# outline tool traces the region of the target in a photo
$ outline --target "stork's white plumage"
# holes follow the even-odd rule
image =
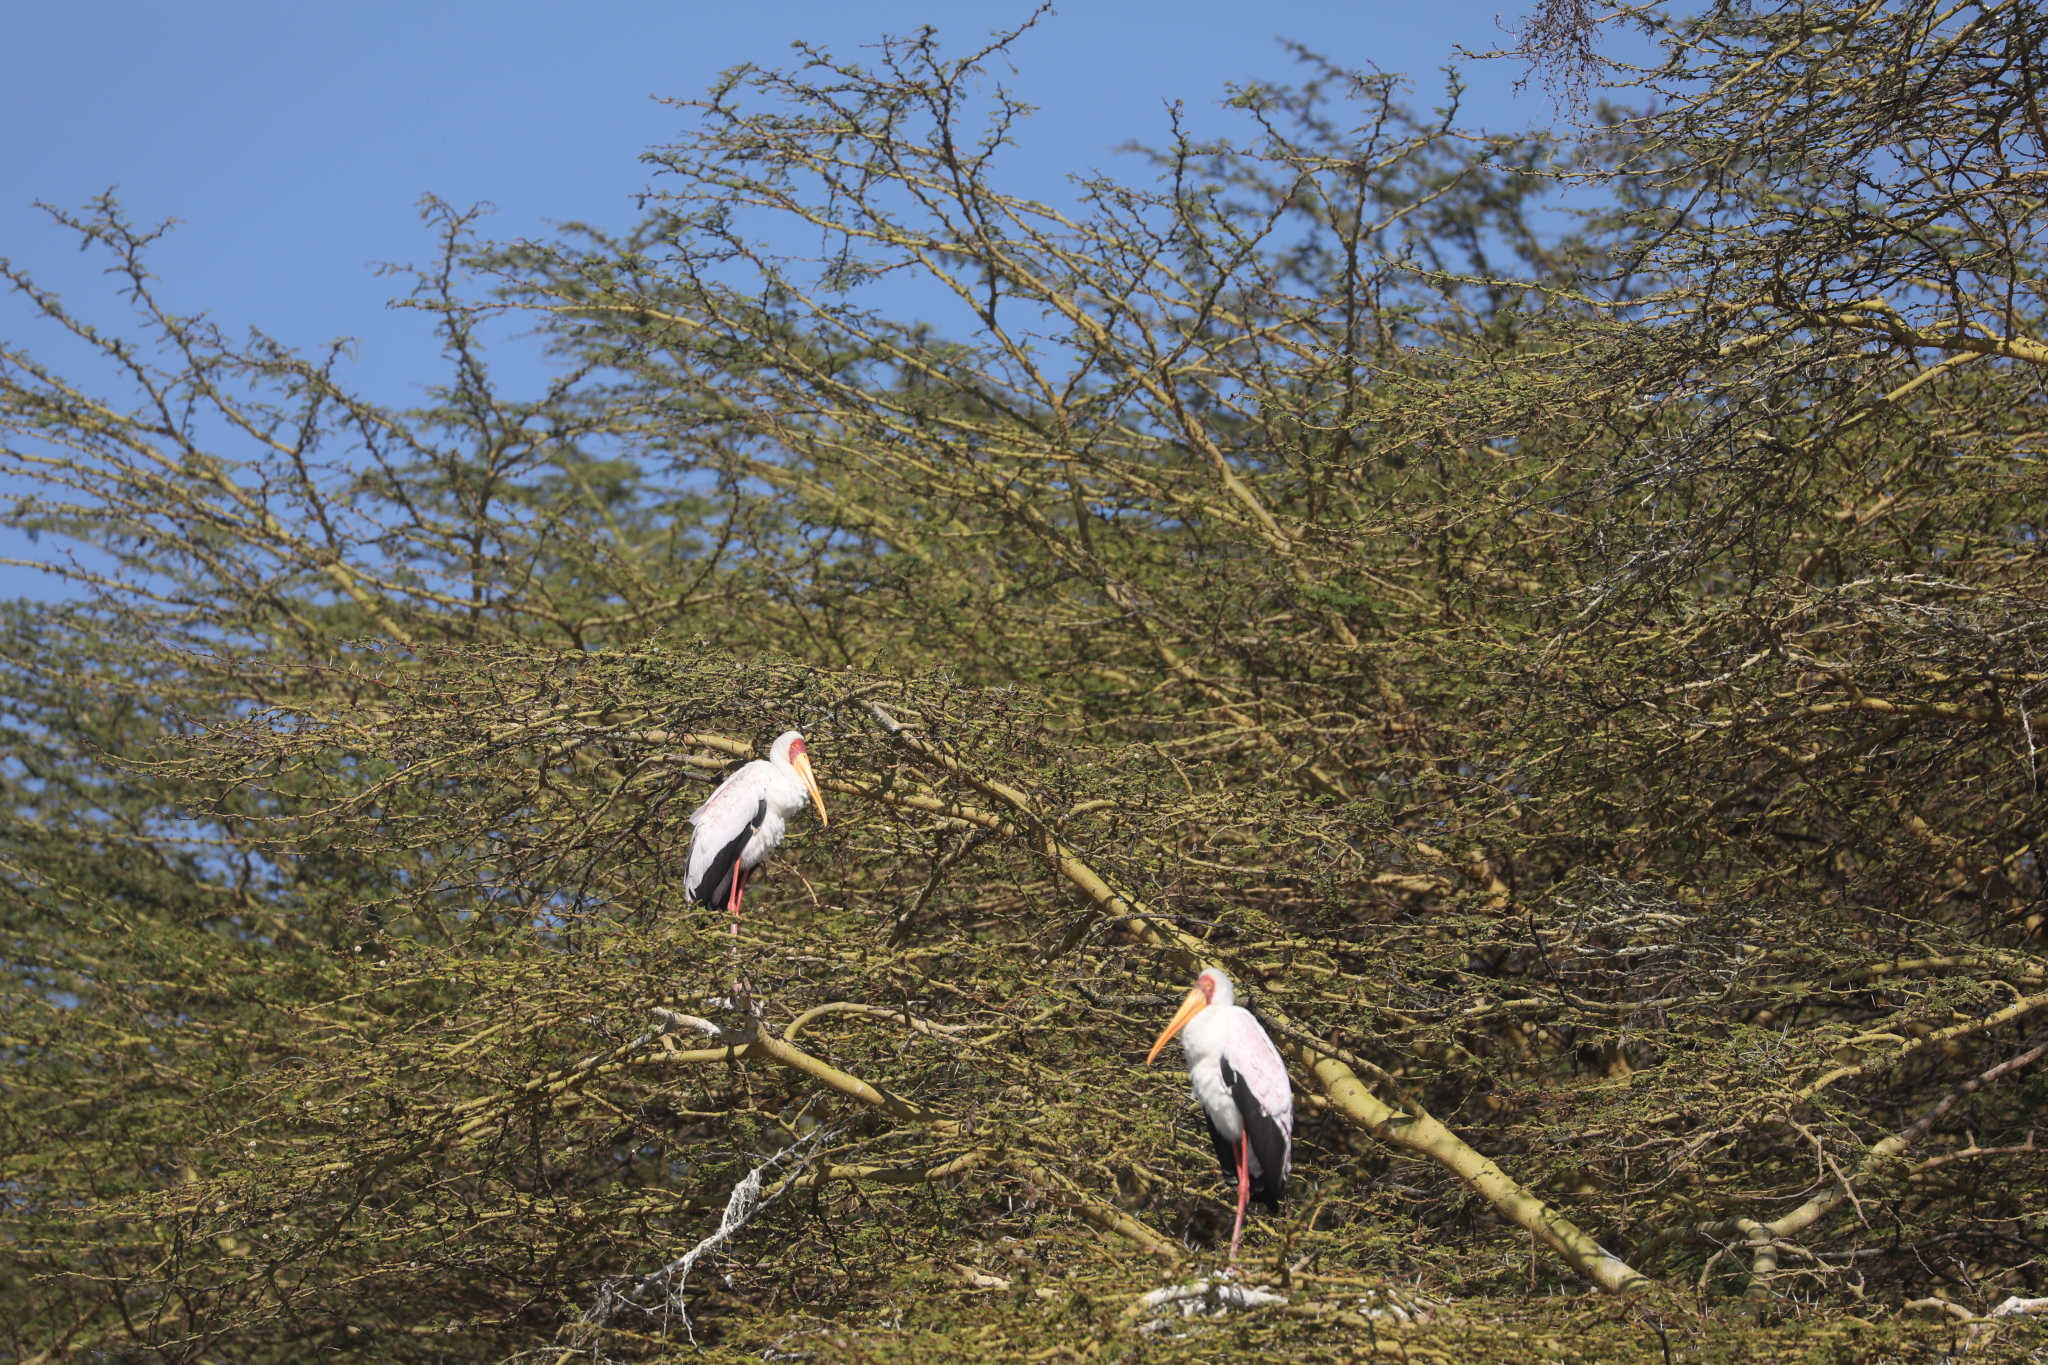
[[[737,918],[748,877],[783,839],[789,819],[811,801],[816,803],[821,823],[828,823],[802,734],[790,730],[776,739],[766,760],[754,760],[734,771],[690,817],[694,832],[685,888],[692,899],[712,909],[726,908]]]
[[[1203,1109],[1224,1175],[1238,1180],[1237,1210],[1230,1255],[1236,1260],[1249,1198],[1255,1193],[1273,1212],[1278,1210],[1291,1166],[1292,1097],[1285,1065],[1273,1043],[1249,1011],[1235,1005],[1233,984],[1220,968],[1206,967],[1146,1058],[1149,1066],[1173,1036],[1179,1034],[1188,1062],[1194,1096]]]

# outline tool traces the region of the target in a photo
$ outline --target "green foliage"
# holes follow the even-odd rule
[[[155,308],[138,230],[109,202],[63,219],[135,286],[137,340],[76,319],[12,265],[7,277],[128,385],[110,398],[6,347],[0,401],[18,525],[82,546],[70,605],[6,607],[0,931],[8,1086],[0,1097],[0,1351],[22,1360],[960,1359],[1898,1359],[2036,1346],[2020,1319],[1958,1320],[2044,1288],[2039,1112],[2043,960],[2041,390],[2039,8],[2007,4],[1720,7],[1695,17],[1546,4],[1523,31],[1554,74],[1660,100],[1549,141],[1481,136],[1401,108],[1399,83],[1308,58],[1302,87],[1234,91],[1247,142],[1170,141],[1136,183],[1086,180],[1064,210],[1003,193],[1000,156],[1022,104],[922,33],[856,65],[735,71],[654,161],[664,190],[635,234],[492,246],[436,207],[443,256],[409,298],[441,327],[450,376],[419,411],[388,412],[342,391],[331,367]],[[1243,1274],[1289,1302],[1220,1316],[1153,1316],[1138,1296],[1212,1275],[1228,1231],[1213,1159],[1178,1072],[1143,1053],[1200,960],[1226,963],[1295,1066],[1296,1197],[1250,1229]],[[726,768],[790,726],[808,734],[833,821],[800,820],[735,926],[683,896],[689,813]],[[531,402],[502,397],[483,362],[482,328],[505,309],[542,322],[563,376]],[[1646,25],[1665,57],[1643,73],[1598,58],[1601,23]],[[1568,185],[1596,203],[1568,234],[1537,231],[1538,197]],[[876,307],[873,282],[918,279],[932,302],[918,321]],[[762,1207],[683,1274],[682,1259],[744,1205],[754,1172]]]

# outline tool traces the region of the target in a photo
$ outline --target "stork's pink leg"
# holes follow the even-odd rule
[[[747,877],[745,868],[735,867],[728,900],[728,908],[733,918],[731,933],[736,937],[738,933],[739,915]]]
[[[748,988],[738,970],[738,942],[741,903],[744,892],[747,872],[743,867],[735,866],[728,901],[728,908],[731,915],[730,934],[732,940],[730,950],[735,976],[731,987],[735,999],[748,994]]]
[[[1241,1239],[1249,1197],[1248,1152],[1248,1133],[1241,1135],[1238,1144],[1237,1172],[1238,1176],[1238,1196],[1235,1223],[1230,1253],[1230,1263],[1235,1264]]]

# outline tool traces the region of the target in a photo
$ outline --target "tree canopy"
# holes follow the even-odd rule
[[[1722,0],[1703,8],[1544,0],[1513,50],[1577,121],[1555,136],[1476,133],[1393,78],[1302,53],[1299,84],[1233,90],[1234,141],[1184,132],[1050,205],[1003,188],[1021,96],[926,30],[849,60],[737,70],[679,114],[637,229],[498,244],[468,211],[428,205],[439,252],[403,299],[440,329],[447,369],[422,406],[396,411],[349,392],[341,364],[161,306],[143,228],[110,199],[53,217],[106,260],[135,308],[125,323],[82,318],[14,261],[3,272],[88,370],[69,378],[33,338],[0,346],[0,424],[14,527],[35,533],[67,595],[0,604],[6,743],[0,875],[0,1357],[25,1361],[1281,1360],[1919,1359],[2041,1344],[2005,1300],[2048,1294],[2048,1175],[2034,1136],[2048,1094],[2044,557],[2043,10],[2030,0]],[[1286,1301],[1224,1313],[1155,1292],[1219,1275],[1229,1208],[1182,1073],[1143,1055],[1201,964],[1225,966],[1289,1062],[1298,1113],[1293,1197],[1249,1229],[1239,1276]],[[798,820],[732,932],[683,893],[691,811],[723,773],[789,727],[806,733],[834,821]],[[523,399],[494,382],[486,342],[508,321],[551,351],[556,378]]]

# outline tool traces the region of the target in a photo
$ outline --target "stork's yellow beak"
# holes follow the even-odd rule
[[[1158,1038],[1147,1057],[1147,1065],[1151,1065],[1160,1052],[1175,1035],[1198,1013],[1210,1003],[1209,998],[1199,986],[1188,993],[1178,1011]]]
[[[798,752],[792,756],[791,765],[804,783],[815,806],[822,826],[830,824],[807,752]]]

